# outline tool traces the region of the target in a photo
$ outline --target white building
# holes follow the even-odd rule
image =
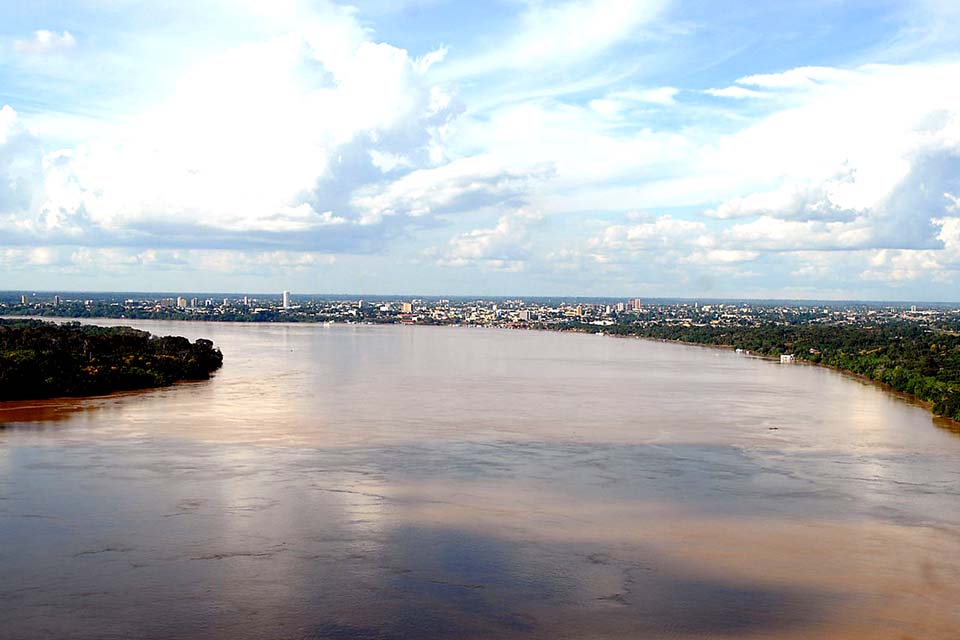
[[[290,309],[290,291],[283,291],[282,296],[282,305],[284,309]]]
[[[780,357],[780,362],[783,363],[793,363],[795,360],[795,355],[791,354],[781,354]]]

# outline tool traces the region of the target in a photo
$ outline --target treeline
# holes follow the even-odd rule
[[[679,324],[643,325],[621,324],[602,327],[572,323],[569,328],[574,330],[629,335],[743,349],[759,355],[775,357],[784,354],[793,354],[796,358],[859,374],[931,403],[936,414],[960,421],[960,334],[928,329],[909,322],[892,322],[869,327],[861,326],[810,324],[767,325],[754,327],[685,326]]]
[[[157,337],[146,332],[126,327],[104,327],[85,325],[73,322],[60,325],[36,320],[0,320],[0,400],[47,398],[51,397],[96,395],[117,391],[166,386],[178,381],[208,379],[211,373],[222,366],[223,356],[210,340],[199,339],[192,343],[186,338],[174,336]]]

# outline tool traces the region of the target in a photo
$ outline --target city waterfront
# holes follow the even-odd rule
[[[15,638],[384,638],[837,638],[952,638],[960,624],[960,439],[950,425],[879,387],[821,367],[785,365],[712,349],[591,335],[454,327],[194,323],[96,320],[96,324],[129,324],[156,333],[212,338],[225,354],[225,367],[210,381],[92,399],[0,403],[0,629]]]

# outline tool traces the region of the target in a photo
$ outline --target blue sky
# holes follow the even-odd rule
[[[200,0],[191,3],[78,0],[74,2],[0,2],[0,289],[187,290],[526,295],[668,296],[960,300],[960,33],[960,8],[951,1],[851,2],[832,0],[765,3],[652,0],[455,2],[442,0],[329,2]]]

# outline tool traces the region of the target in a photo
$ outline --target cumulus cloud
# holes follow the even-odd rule
[[[848,219],[856,215],[856,211],[844,208],[834,201],[834,195],[854,178],[849,172],[836,178],[813,184],[800,184],[790,181],[774,191],[754,193],[744,197],[735,198],[724,203],[717,208],[706,211],[705,216],[721,219],[750,217],[764,215],[787,219],[810,220],[829,220]]]
[[[939,243],[933,220],[947,212],[950,201],[942,194],[960,191],[960,88],[942,81],[943,76],[960,72],[955,65],[895,67],[873,66],[851,71],[805,68],[771,77],[750,77],[750,82],[759,86],[802,87],[805,94],[799,105],[777,111],[760,122],[724,139],[707,158],[711,164],[721,162],[741,175],[751,175],[758,185],[765,182],[778,185],[771,189],[741,188],[741,194],[705,211],[708,216],[723,219],[758,217],[757,221],[733,226],[725,236],[730,243],[740,241],[769,250],[892,248],[932,248]]]
[[[0,241],[9,253],[6,263],[96,266],[100,260],[134,268],[180,268],[181,264],[215,271],[232,262],[267,271],[270,259],[294,269],[302,256],[353,253],[368,255],[393,247],[407,259],[421,255],[437,227],[464,213],[472,219],[513,211],[433,248],[434,263],[529,270],[530,263],[562,270],[565,258],[605,274],[656,262],[662,269],[648,277],[738,270],[741,275],[775,265],[798,277],[821,278],[835,267],[870,282],[919,282],[924,268],[942,279],[956,278],[954,219],[960,207],[960,85],[945,80],[960,75],[960,66],[948,61],[844,67],[807,66],[771,72],[759,59],[754,74],[711,72],[712,89],[689,85],[654,53],[692,25],[668,25],[667,0],[534,2],[509,4],[516,15],[491,15],[499,28],[497,46],[485,46],[483,28],[447,45],[415,33],[402,48],[379,39],[373,18],[331,3],[293,1],[201,4],[181,11],[229,11],[230,36],[193,51],[144,92],[122,117],[104,110],[99,125],[67,139],[77,114],[40,113],[32,103],[0,107]],[[16,46],[23,55],[74,47],[70,56],[10,55],[19,72],[37,74],[36,87],[61,85],[76,62],[107,61],[111,56],[85,57],[96,44],[72,21],[85,46],[79,47],[68,32],[41,31]],[[544,260],[533,234],[538,221],[515,211],[539,211],[549,220],[553,260]],[[81,92],[77,84],[44,100]],[[63,108],[81,111],[86,105],[65,99]],[[32,256],[25,247],[45,247],[49,252]]]
[[[612,251],[632,253],[656,250],[671,250],[684,245],[694,244],[707,229],[702,222],[679,219],[664,215],[652,220],[632,225],[612,225],[607,227],[598,235],[588,241],[587,247],[597,253],[606,253]]]
[[[470,265],[508,271],[522,271],[530,256],[531,244],[531,228],[542,220],[543,216],[539,212],[525,209],[519,209],[500,217],[495,227],[475,229],[452,238],[444,247],[429,249],[426,256],[435,258],[437,265],[459,267]]]
[[[157,230],[176,225],[197,230],[209,241],[239,233],[287,234],[292,242],[331,227],[367,223],[370,212],[351,209],[349,192],[380,181],[383,170],[429,166],[442,159],[443,128],[458,109],[443,89],[426,81],[425,70],[443,59],[442,50],[416,59],[403,49],[372,41],[351,11],[324,6],[283,35],[240,45],[196,63],[179,81],[171,96],[106,136],[75,148],[46,152],[41,176],[22,173],[5,181],[20,194],[30,192],[30,202],[11,208],[12,193],[0,193],[0,224],[8,231],[41,240],[68,235],[117,244],[142,243]],[[7,139],[15,113],[7,106],[0,114],[0,171],[25,164]],[[340,175],[333,190],[328,179],[338,172],[345,152],[362,159],[368,171]]]
[[[488,156],[476,156],[456,160],[439,167],[414,171],[386,185],[374,185],[357,192],[351,204],[361,213],[360,224],[373,224],[382,220],[384,216],[408,216],[417,217],[459,210],[480,208],[511,200],[523,194],[532,176],[536,175],[537,171],[523,172],[507,170]]]
[[[38,30],[33,32],[33,37],[26,40],[15,40],[13,43],[13,50],[20,53],[44,53],[59,49],[67,49],[76,45],[76,40],[72,34],[68,31],[57,32],[48,30]]]
[[[12,231],[23,225],[22,215],[30,209],[38,191],[42,190],[43,173],[42,150],[36,138],[25,129],[20,122],[17,113],[7,104],[0,108],[0,232],[6,227]]]

